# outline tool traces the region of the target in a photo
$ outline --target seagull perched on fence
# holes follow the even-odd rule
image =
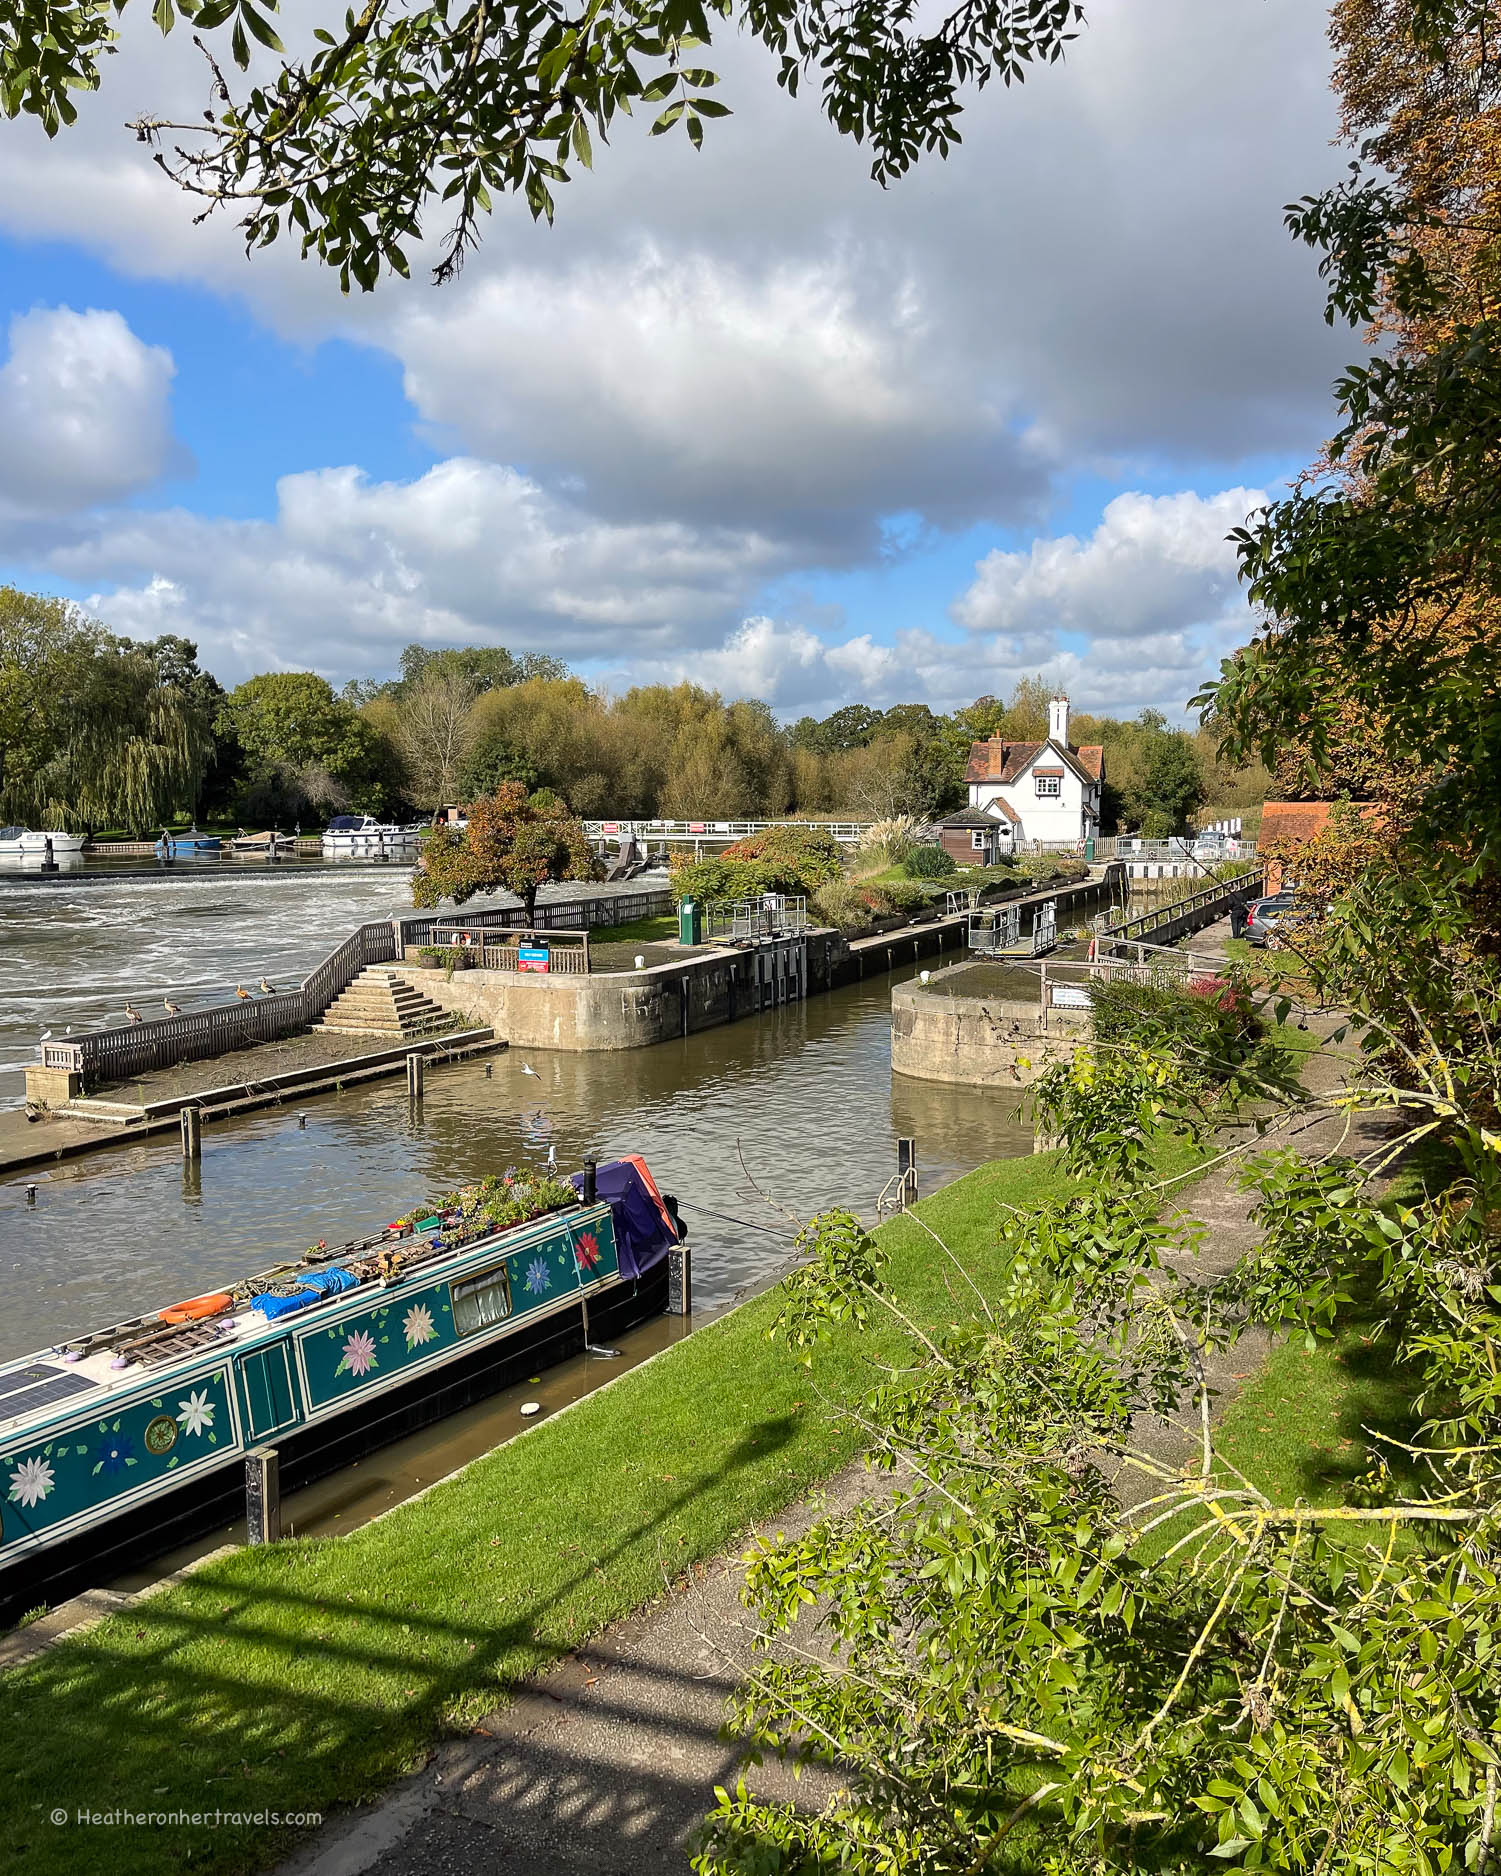
[[[124,1012],[128,1021],[133,1024],[142,1021],[141,1013],[138,1011],[127,1001],[124,1007]]]
[[[174,1002],[169,998],[163,997],[163,1004],[167,1014],[170,1016],[174,1016],[180,1013],[180,1006]]]
[[[40,1041],[44,1042],[52,1037],[53,1033],[50,1028],[42,1031],[40,1037]]]
[[[237,984],[235,993],[237,998],[241,1000],[249,1000],[251,993],[246,990],[242,985]]]
[[[272,984],[264,976],[260,979],[258,988],[264,994],[276,994],[276,987]]]

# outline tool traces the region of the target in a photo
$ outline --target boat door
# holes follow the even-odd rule
[[[246,1431],[246,1445],[262,1441],[298,1422],[300,1417],[286,1344],[282,1342],[240,1356],[236,1362],[241,1411]]]

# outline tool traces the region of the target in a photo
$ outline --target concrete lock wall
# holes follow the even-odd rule
[[[892,1071],[916,1078],[984,1086],[1020,1087],[1037,1080],[1056,1061],[1070,1059],[1077,1041],[1089,1037],[1089,1011],[1052,1008],[1045,1015],[1039,1002],[949,996],[909,984],[892,991]]]
[[[716,949],[636,971],[557,976],[460,968],[447,978],[442,968],[421,968],[410,960],[406,968],[430,998],[467,1020],[488,1026],[514,1046],[577,1051],[605,1051],[643,1047],[737,1020],[964,944],[965,922],[961,917],[885,932],[850,943],[836,931],[817,927],[798,937],[765,942],[758,946]]]
[[[725,1023],[825,987],[831,953],[844,947],[837,935],[819,932],[746,950],[717,950],[636,971],[556,976],[508,971],[458,970],[448,979],[441,969],[410,972],[426,994],[445,1008],[487,1026],[514,1046],[571,1051],[607,1051],[643,1047]]]

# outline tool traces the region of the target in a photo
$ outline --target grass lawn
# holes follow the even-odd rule
[[[676,915],[664,915],[611,926],[596,927],[590,931],[590,947],[607,943],[660,942],[675,940],[678,935],[678,921]]]
[[[3,1678],[0,1723],[6,1868],[28,1872],[238,1871],[266,1867],[292,1838],[265,1826],[115,1828],[81,1836],[47,1821],[53,1808],[318,1812],[374,1794],[413,1763],[440,1732],[472,1724],[517,1681],[657,1594],[689,1564],[723,1550],[755,1519],[772,1515],[859,1451],[859,1431],[836,1411],[873,1380],[870,1357],[893,1349],[893,1336],[843,1337],[807,1372],[764,1337],[779,1301],[772,1291],[470,1467],[460,1478],[348,1537],[240,1551]],[[984,1282],[996,1202],[1026,1205],[1068,1189],[1055,1155],[989,1164],[924,1202],[921,1213]],[[947,1321],[966,1309],[962,1281],[915,1223],[899,1218],[882,1229],[904,1305],[921,1319]]]

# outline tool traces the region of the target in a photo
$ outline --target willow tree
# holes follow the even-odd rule
[[[145,831],[192,807],[214,743],[208,711],[174,661],[158,661],[152,646],[115,637],[66,600],[0,588],[0,812],[10,819],[77,830],[113,824]]]

